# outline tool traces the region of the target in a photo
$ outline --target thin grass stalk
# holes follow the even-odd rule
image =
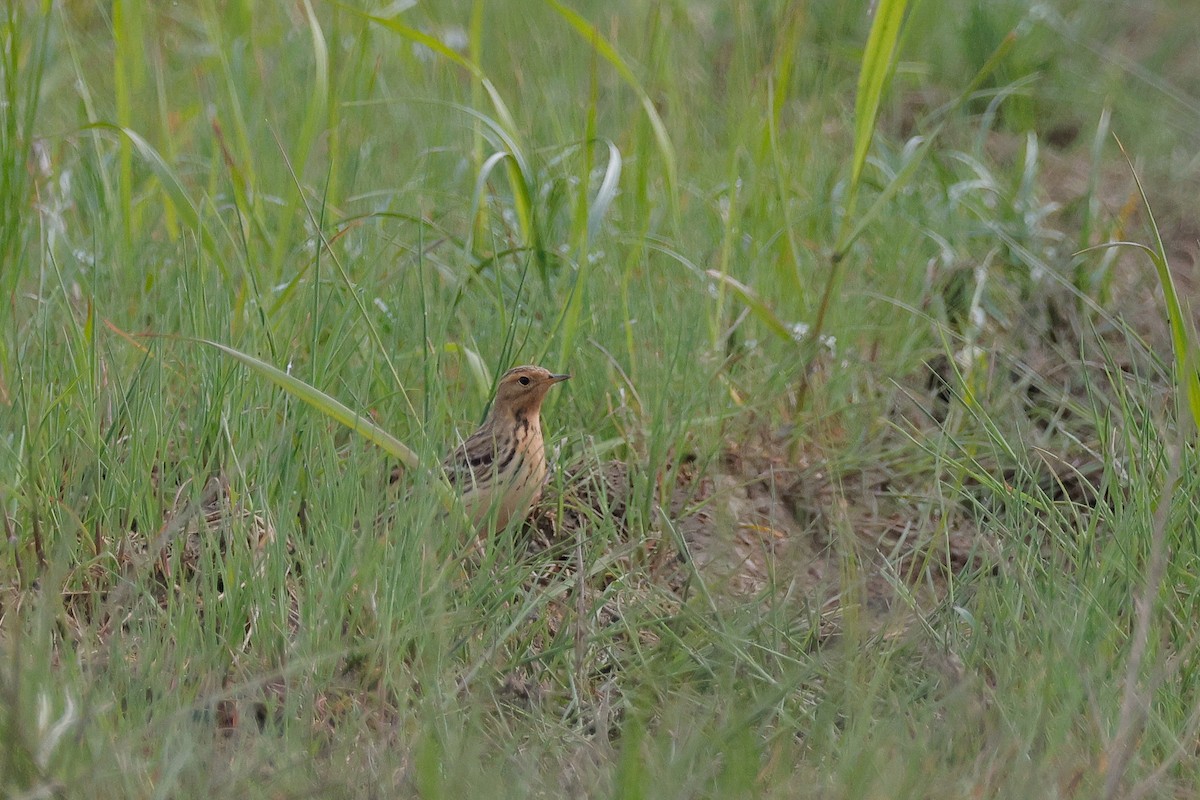
[[[158,179],[168,202],[174,203],[176,211],[198,239],[202,248],[221,268],[225,279],[231,278],[224,264],[221,251],[216,240],[206,226],[196,205],[192,202],[177,173],[148,141],[131,129],[103,122],[87,124],[82,130],[115,133],[119,141],[127,141],[142,161]]]
[[[1122,241],[1109,243],[1080,251],[1084,253],[1118,247],[1132,247],[1145,253],[1150,259],[1155,269],[1164,300],[1173,349],[1176,386],[1182,389],[1180,399],[1190,416],[1192,423],[1190,430],[1194,433],[1200,430],[1200,342],[1189,318],[1185,315],[1167,258],[1164,244],[1147,196],[1139,176],[1122,144],[1118,138],[1118,143],[1134,178],[1143,206],[1146,210],[1154,242],[1154,247],[1135,242]]]
[[[830,257],[830,268],[814,321],[810,327],[805,344],[807,354],[798,394],[802,406],[808,390],[808,375],[819,353],[819,344],[837,281],[841,264],[853,244],[899,191],[910,182],[942,129],[940,121],[926,136],[903,169],[893,178],[864,214],[855,221],[853,214],[861,171],[858,161],[860,148],[860,135],[872,139],[878,110],[877,106],[861,111],[871,119],[871,130],[859,124],[856,106],[855,155],[845,214],[843,217],[838,241]],[[961,107],[985,80],[1000,64],[1015,44],[1015,35],[1010,33],[999,45],[965,89],[951,103],[939,110],[935,117]],[[890,73],[890,63],[885,66],[877,56],[869,63],[865,53],[861,72],[866,73],[868,69]],[[872,88],[880,76],[866,79],[860,73],[860,93],[865,81]],[[869,89],[877,105],[881,96],[874,88]],[[863,150],[862,158],[864,165],[866,156]],[[894,44],[890,56],[895,55]]]
[[[561,318],[561,344],[558,362],[560,366],[565,364],[574,347],[580,324],[580,313],[588,283],[590,268],[589,248],[591,240],[591,227],[589,223],[589,186],[594,156],[598,94],[597,65],[598,54],[593,48],[589,76],[589,100],[585,116],[585,127],[581,146],[582,164],[571,234],[573,241],[577,267]]]
[[[576,347],[581,327],[581,315],[593,265],[589,247],[593,237],[597,234],[604,216],[616,196],[623,163],[621,155],[615,144],[606,141],[608,148],[608,158],[603,178],[595,196],[588,202],[587,185],[590,181],[590,165],[583,178],[585,215],[577,235],[577,261],[575,278],[562,315],[560,364],[566,365]],[[590,151],[593,142],[589,141],[586,145]],[[584,164],[591,165],[591,159],[587,158]]]
[[[861,176],[874,135],[879,108],[892,71],[892,66],[908,0],[881,0],[876,7],[861,63],[856,96],[853,152],[840,233],[831,256],[829,270],[814,321],[811,325],[805,345],[809,352],[801,379],[799,401],[804,402],[808,384],[808,373],[816,358],[828,311],[848,243],[847,237],[854,219]]]
[[[0,521],[3,525],[4,541],[12,552],[14,568],[17,578],[17,587],[21,590],[28,588],[28,584],[20,552],[20,542],[9,511],[9,504],[7,496],[4,492],[0,490]]]
[[[153,65],[152,69],[154,81],[158,134],[164,157],[170,163],[176,163],[178,156],[175,146],[176,142],[172,134],[170,119],[170,102],[167,95],[167,68],[161,50],[156,48],[152,51]],[[162,223],[169,240],[174,241],[179,239],[180,225],[172,203],[164,202],[162,212]]]
[[[102,431],[102,420],[104,416],[102,382],[102,365],[100,357],[95,305],[94,299],[89,298],[83,332],[84,341],[87,351],[88,380],[85,384],[90,391],[92,408],[88,410],[93,416],[89,432],[92,438],[91,448],[96,460],[93,470],[94,479],[93,490],[97,498],[102,496],[103,488],[102,481],[105,447]],[[102,527],[102,515],[97,513],[93,520],[93,556],[99,558],[104,550]]]
[[[489,118],[476,109],[454,106],[470,114],[495,134],[509,157],[504,163],[513,197],[513,209],[518,219],[524,244],[534,252],[540,270],[545,278],[548,267],[547,256],[534,213],[533,196],[534,172],[526,155],[520,134],[521,127],[517,125],[506,103],[492,82],[477,63],[460,55],[436,38],[393,19],[370,15],[335,0],[330,1],[337,6],[360,16],[410,41],[423,46],[469,72],[486,93],[496,113],[496,119]]]
[[[212,113],[209,123],[221,154],[238,218],[238,234],[246,270],[254,281],[255,266],[261,260],[254,243],[261,241],[269,254],[275,248],[275,238],[263,217],[261,203],[254,200],[258,195],[257,187],[258,181],[255,165],[258,160],[251,145],[242,96],[245,90],[244,79],[240,81],[230,60],[228,49],[220,45],[223,34],[222,20],[215,9],[205,6],[205,23],[209,37],[215,44],[213,48],[219,61],[229,115],[225,119],[217,112]]]
[[[138,93],[144,72],[143,53],[142,15],[143,4],[131,0],[113,0],[113,17],[114,56],[113,61],[115,102],[117,126],[127,130],[134,130],[133,98]],[[133,200],[133,145],[127,138],[118,142],[119,153],[118,180],[119,214],[124,246],[128,249],[132,244],[136,218]]]
[[[773,165],[773,174],[790,265],[785,266],[780,260],[778,272],[785,294],[790,295],[794,310],[798,311],[806,305],[806,294],[802,278],[802,257],[796,234],[790,199],[791,190],[788,184],[789,169],[785,166],[778,135],[782,116],[782,109],[787,100],[793,66],[793,54],[799,50],[799,37],[802,30],[803,6],[795,6],[785,23],[776,46],[778,57],[767,87],[768,106],[767,123],[767,141]]]
[[[384,345],[373,316],[369,314],[360,293],[349,276],[344,266],[325,235],[322,218],[318,218],[309,206],[300,185],[299,177],[284,153],[284,159],[300,197],[305,211],[318,239],[318,250],[328,253],[341,279],[354,303],[379,353],[383,355],[390,371],[395,385],[404,398],[410,414],[415,416],[415,409],[404,388],[389,351]],[[415,465],[415,456],[408,452]],[[277,140],[282,153],[282,144]]]
[[[590,177],[595,159],[595,143],[597,135],[597,110],[599,94],[598,67],[598,55],[593,48],[591,55],[588,77],[588,101],[586,107],[583,136],[580,147],[582,159],[580,169],[580,179],[576,194],[575,211],[571,231],[575,252],[581,256],[585,253],[591,238],[591,231],[588,224],[589,210],[589,189]]]
[[[60,29],[64,31],[64,39],[71,62],[75,86],[86,122],[83,130],[90,131],[89,139],[92,151],[92,163],[94,163],[99,182],[103,190],[100,195],[104,202],[106,211],[111,212],[111,206],[116,204],[117,192],[114,185],[109,152],[103,144],[105,137],[96,126],[113,125],[110,121],[102,118],[98,110],[90,88],[91,75],[81,59],[81,49],[71,35],[71,27],[65,23],[67,19],[65,12],[60,15]]]
[[[468,44],[471,63],[481,64],[483,56],[483,32],[485,8],[484,0],[474,0],[470,19]],[[472,126],[472,161],[476,175],[483,174],[485,158],[484,152],[485,138],[482,120],[475,119]],[[475,210],[474,219],[474,228],[471,241],[478,241],[484,237],[489,226],[490,209],[486,203],[480,203]],[[482,74],[473,73],[471,75],[471,100],[473,109],[483,107],[485,91]],[[479,256],[479,252],[472,252],[472,255]]]
[[[25,494],[29,507],[30,528],[38,574],[43,574],[46,570],[48,563],[42,528],[42,516],[41,511],[43,503],[42,472],[41,466],[35,457],[35,452],[40,449],[34,444],[40,440],[40,423],[35,425],[32,418],[28,395],[25,396],[23,405],[25,410],[26,424],[24,447],[26,464],[26,473],[24,477]]]
[[[29,206],[30,178],[35,127],[41,100],[43,75],[47,64],[51,11],[48,4],[43,5],[35,26],[26,22],[27,6],[21,3],[11,3],[0,36],[0,82],[6,101],[0,104],[0,199],[0,281],[6,298],[19,277],[16,258],[21,248],[23,212]],[[6,366],[7,356],[0,353],[0,367]],[[30,34],[27,45],[25,35]]]
[[[1107,105],[1102,110],[1091,145],[1087,189],[1085,194],[1086,202],[1082,206],[1082,216],[1077,247],[1081,250],[1093,244],[1094,227],[1100,209],[1099,188],[1103,150],[1111,129],[1111,107]],[[1108,303],[1111,266],[1117,255],[1114,251],[1102,258],[1100,265],[1085,275],[1083,261],[1076,262],[1075,285],[1089,295],[1095,293],[1103,306]]]
[[[328,47],[322,27],[309,0],[303,0],[302,8],[308,29],[313,58],[313,82],[302,122],[296,138],[289,143],[289,169],[294,178],[295,190],[282,210],[270,264],[270,280],[277,280],[282,272],[292,244],[291,233],[306,206],[304,178],[314,145],[327,122],[330,96],[329,58]]]
[[[1108,746],[1103,797],[1112,800],[1122,794],[1121,785],[1135,752],[1150,709],[1149,689],[1142,688],[1142,674],[1151,636],[1156,607],[1168,561],[1168,524],[1174,504],[1174,491],[1179,479],[1184,448],[1182,440],[1174,450],[1167,477],[1162,488],[1154,514],[1150,540],[1150,551],[1143,585],[1134,598],[1134,628],[1131,634],[1131,648],[1127,663],[1117,730]]]
[[[670,207],[672,223],[677,227],[679,222],[677,162],[674,146],[665,124],[648,92],[622,57],[607,39],[601,35],[598,29],[575,11],[556,0],[546,0],[549,6],[563,18],[588,45],[613,67],[622,80],[633,90],[641,105],[646,118],[652,130],[655,144],[662,158],[667,185],[666,192]]]

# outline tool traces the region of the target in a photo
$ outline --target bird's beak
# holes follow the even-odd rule
[[[571,376],[568,374],[551,374],[549,377],[549,382],[553,384],[561,382],[568,380]]]

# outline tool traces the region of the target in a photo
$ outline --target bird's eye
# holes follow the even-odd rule
[[[526,376],[523,376],[518,379],[519,383],[524,386],[528,386],[530,383],[530,378]]]

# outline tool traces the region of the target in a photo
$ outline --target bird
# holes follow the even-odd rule
[[[478,529],[494,515],[497,530],[504,528],[513,519],[524,520],[539,497],[546,479],[547,467],[540,413],[545,396],[551,387],[570,378],[569,374],[555,374],[539,366],[526,365],[510,369],[501,376],[490,411],[481,426],[443,460],[443,469],[449,482],[459,493],[468,516]]]

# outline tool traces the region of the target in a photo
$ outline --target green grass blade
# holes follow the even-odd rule
[[[780,105],[786,98],[778,88],[773,84],[768,91],[769,112],[767,116],[767,141],[773,165],[773,181],[781,212],[784,236],[790,263],[790,269],[781,265],[778,271],[784,288],[783,295],[789,298],[793,308],[797,308],[805,302],[805,289],[801,274],[802,259],[796,233],[795,222],[788,198],[790,192],[788,171],[784,167],[784,155],[779,145],[779,125]]]
[[[1114,136],[1133,177],[1146,212],[1154,239],[1154,248],[1141,243],[1124,241],[1112,242],[1078,251],[1082,253],[1116,247],[1133,247],[1146,253],[1153,265],[1163,294],[1166,307],[1178,382],[1182,384],[1184,402],[1191,416],[1196,429],[1200,431],[1200,348],[1195,331],[1183,310],[1166,254],[1165,247],[1146,192],[1138,174],[1122,142]]]
[[[500,122],[474,109],[457,104],[451,106],[479,120],[498,139],[501,150],[486,159],[481,166],[476,182],[473,213],[484,207],[483,196],[490,172],[503,161],[513,197],[513,204],[525,243],[538,252],[540,245],[533,219],[533,198],[532,189],[534,172],[522,146],[513,133]],[[468,241],[468,249],[472,253],[474,237]]]
[[[880,0],[876,9],[861,65],[857,88],[855,107],[854,146],[843,227],[846,232],[853,218],[858,188],[873,138],[882,98],[892,71],[892,64],[908,0]],[[845,248],[838,246],[839,252]]]
[[[135,152],[157,177],[168,202],[174,205],[174,211],[198,237],[203,248],[224,269],[224,260],[216,243],[201,216],[175,172],[152,145],[134,131],[112,123],[96,122],[84,126],[82,130],[97,130],[115,133],[131,144]]]
[[[462,357],[474,381],[481,399],[486,401],[494,386],[492,371],[488,369],[481,356],[473,349],[461,343],[447,342],[442,347],[443,351],[450,354],[458,355]]]
[[[497,119],[493,120],[477,110],[456,105],[482,122],[499,137],[511,158],[505,162],[505,168],[513,194],[513,204],[524,239],[539,257],[543,248],[533,216],[532,190],[534,174],[518,137],[519,128],[501,95],[482,69],[475,63],[459,54],[436,38],[395,19],[370,15],[341,3],[333,3],[339,7],[370,21],[414,43],[422,45],[438,55],[467,70],[488,95],[496,112]],[[476,211],[484,209],[481,204]]]
[[[872,222],[877,218],[896,195],[909,184],[930,150],[941,131],[943,126],[939,125],[930,134],[926,135],[897,174],[874,199],[866,211],[859,216],[839,244],[838,253],[843,254],[859,237]]]
[[[386,431],[372,423],[331,396],[266,362],[221,343],[205,339],[195,339],[200,343],[210,346],[230,356],[260,375],[272,381],[293,396],[366,438],[383,449],[410,469],[415,469],[420,465],[416,453]]]
[[[421,45],[468,71],[479,81],[491,100],[503,127],[510,131],[515,131],[519,129],[506,104],[494,85],[479,66],[447,46],[435,37],[391,18],[387,18],[371,15],[343,3],[335,2],[332,4],[349,12],[374,23],[413,42]]]
[[[865,230],[879,215],[898,192],[912,182],[917,169],[922,163],[944,127],[945,122],[939,122],[928,134],[903,167],[876,198],[866,212],[854,219],[849,207],[835,252],[835,261],[839,261]],[[930,115],[934,119],[942,118],[948,112],[963,106],[983,83],[999,66],[1015,45],[1016,38],[1013,33],[1004,38],[970,82],[953,100]],[[859,172],[854,187],[861,178],[862,164],[854,162]],[[864,162],[869,149],[870,133],[866,142],[867,148],[862,155]],[[858,132],[856,126],[856,160],[858,157]]]
[[[471,200],[471,213],[473,219],[478,219],[480,214],[484,213],[488,205],[486,201],[487,185],[492,172],[503,162],[513,159],[509,153],[501,151],[492,154],[482,162],[477,174]],[[473,226],[469,234],[465,250],[470,253],[475,253],[476,228]]]
[[[476,64],[481,63],[483,55],[484,23],[485,7],[483,0],[475,0],[472,6],[469,28],[468,47],[471,61]],[[481,171],[485,159],[484,152],[485,137],[478,122],[472,131],[472,162],[477,172]],[[488,229],[489,215],[485,204],[476,208],[473,230],[476,237],[483,237]],[[471,86],[471,99],[472,107],[482,107],[484,87],[482,76],[473,74]]]
[[[0,289],[7,297],[19,276],[22,224],[27,218],[25,211],[30,205],[31,175],[31,152],[35,139],[35,124],[42,98],[41,85],[48,60],[47,47],[52,12],[48,5],[42,8],[39,16],[15,3],[0,18],[0,34],[6,45],[0,55],[0,91],[7,99],[0,103],[0,197],[5,198],[0,204]],[[0,371],[7,359],[7,353],[0,353]],[[0,383],[0,396],[4,387]]]
[[[602,57],[611,64],[618,74],[636,94],[650,123],[659,152],[663,159],[668,187],[668,196],[672,204],[673,218],[678,219],[678,191],[677,168],[675,150],[666,127],[649,94],[617,51],[600,33],[598,29],[577,13],[556,0],[547,0],[548,4]]]
[[[609,158],[599,187],[589,209],[587,221],[587,226],[589,242],[594,239],[605,216],[613,201],[616,197],[623,163],[620,151],[613,142],[605,140],[609,151]]]
[[[728,287],[767,329],[781,338],[790,340],[795,338],[791,329],[752,288],[732,277],[717,270],[707,270],[705,274],[710,278],[721,282]]]
[[[301,182],[307,173],[307,167],[314,150],[314,145],[328,122],[329,94],[329,54],[324,32],[310,3],[306,0],[301,6],[307,26],[312,54],[312,84],[302,121],[293,139],[280,143],[280,148],[289,163],[288,169],[297,177],[295,193],[289,195],[284,212],[279,217],[274,250],[271,255],[270,280],[276,280],[282,272],[289,255],[292,228],[301,217],[297,212],[306,202],[304,186]],[[331,188],[327,178],[324,193],[328,196]],[[276,134],[277,140],[282,140],[282,135]]]
[[[592,269],[588,248],[598,232],[603,219],[616,196],[623,161],[619,150],[613,142],[606,142],[609,150],[609,156],[601,182],[594,198],[587,202],[586,197],[587,177],[592,170],[587,169],[581,182],[584,186],[585,200],[588,206],[585,225],[578,239],[578,269],[575,281],[563,312],[560,332],[561,340],[559,363],[566,364],[574,350],[581,328],[581,318],[585,292]]]
[[[142,54],[144,50],[141,19],[142,5],[124,0],[116,0],[113,5],[114,73],[114,95],[117,123],[124,129],[132,129],[134,117],[132,98],[137,92],[145,71]],[[118,185],[122,230],[125,246],[132,244],[134,222],[137,216],[133,201],[133,156],[130,139],[122,139],[119,143],[119,180]]]
[[[1197,344],[1197,339],[1182,310],[1169,265],[1160,239],[1155,248],[1139,242],[1127,241],[1108,242],[1078,251],[1075,255],[1121,247],[1133,248],[1145,252],[1155,268],[1164,296],[1178,382],[1182,383],[1185,403],[1196,427],[1200,431],[1200,348]],[[1146,208],[1157,240],[1158,231],[1147,203]],[[1142,187],[1138,181],[1139,192]]]

